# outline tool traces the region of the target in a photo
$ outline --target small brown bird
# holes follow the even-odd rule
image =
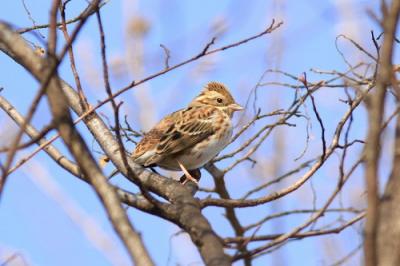
[[[140,164],[146,166],[156,165],[165,169],[177,171],[182,170],[187,178],[185,182],[189,180],[198,183],[196,179],[188,172],[196,171],[203,166],[217,155],[230,141],[232,134],[232,126],[231,119],[235,111],[243,110],[243,107],[236,103],[225,85],[218,82],[210,82],[205,87],[201,93],[196,97],[192,101],[187,108],[179,110],[165,117],[148,132],[144,135],[143,139],[139,142],[132,154],[133,159]]]

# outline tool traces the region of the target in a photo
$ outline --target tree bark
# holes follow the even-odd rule
[[[400,265],[400,115],[397,115],[396,128],[396,136],[392,171],[387,184],[382,198],[381,198],[379,215],[380,219],[377,235],[378,265],[393,266]]]
[[[380,223],[386,223],[385,218],[381,217],[382,212],[386,212],[388,203],[384,207],[380,204],[385,202],[379,199],[379,179],[378,175],[381,143],[381,137],[383,116],[385,108],[385,97],[387,89],[391,84],[393,75],[393,70],[392,59],[394,47],[394,43],[400,7],[400,1],[393,0],[389,8],[383,0],[381,6],[383,17],[382,24],[384,33],[383,43],[379,53],[378,69],[376,77],[376,85],[375,92],[370,99],[369,114],[369,127],[366,146],[365,147],[365,178],[367,186],[367,202],[368,204],[366,216],[364,244],[364,257],[366,266],[385,265],[399,265],[397,264],[380,264],[382,258],[380,253],[381,249],[377,242],[380,237],[378,231],[381,226]],[[387,189],[388,197],[392,196],[392,189],[395,189],[395,181],[390,180]],[[383,238],[392,237],[394,236],[388,232]],[[390,256],[394,256],[399,250],[390,254]]]

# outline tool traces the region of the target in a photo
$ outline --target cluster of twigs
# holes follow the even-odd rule
[[[251,265],[252,260],[264,254],[272,252],[290,241],[330,234],[336,234],[364,219],[366,215],[365,210],[352,207],[333,208],[333,204],[368,154],[360,153],[352,165],[347,165],[347,155],[357,147],[365,145],[365,140],[350,138],[355,111],[364,103],[368,103],[371,92],[379,85],[379,66],[382,47],[372,33],[372,43],[376,49],[375,55],[347,36],[337,37],[349,42],[373,61],[350,64],[338,46],[338,51],[349,67],[343,71],[310,70],[322,78],[311,82],[305,73],[299,76],[279,70],[267,70],[253,88],[253,92],[269,86],[282,86],[293,90],[293,100],[289,107],[267,112],[257,107],[253,115],[238,131],[230,143],[237,144],[232,151],[215,158],[204,167],[214,180],[214,188],[199,188],[209,195],[201,199],[193,197],[198,189],[192,182],[183,187],[179,182],[142,168],[130,159],[124,147],[126,140],[135,142],[129,136],[140,136],[125,120],[126,128],[120,125],[120,107],[123,103],[116,98],[141,84],[207,56],[237,47],[255,39],[270,34],[283,24],[274,21],[261,33],[227,45],[212,49],[215,45],[215,37],[195,56],[174,65],[170,64],[170,50],[162,44],[165,55],[165,67],[160,71],[115,90],[110,85],[104,33],[100,9],[106,3],[99,1],[91,1],[87,8],[75,19],[67,20],[65,14],[68,2],[54,0],[52,6],[49,24],[14,31],[6,23],[0,23],[0,49],[33,75],[41,84],[25,118],[0,94],[0,107],[19,125],[20,129],[10,145],[1,149],[6,155],[6,162],[1,164],[0,195],[9,176],[40,151],[44,151],[65,170],[93,186],[106,209],[114,228],[124,243],[133,261],[139,265],[153,265],[152,258],[125,212],[121,203],[174,223],[189,234],[207,265],[229,265],[234,261],[243,260],[246,265]],[[307,137],[304,151],[294,161],[298,164],[280,176],[271,178],[246,192],[239,198],[233,198],[226,184],[227,177],[236,166],[248,167],[247,162],[258,163],[256,154],[278,128],[291,128],[305,119],[307,123]],[[326,165],[333,154],[340,155],[336,185],[331,184],[332,190],[320,208],[288,210],[266,215],[250,224],[242,224],[237,208],[259,208],[269,202],[281,200],[297,191],[319,173],[321,168]],[[73,42],[90,16],[96,16],[99,30],[104,86],[107,98],[94,105],[90,103],[81,84],[79,74],[76,69]],[[78,123],[85,124],[103,151],[120,173],[139,188],[140,193],[134,193],[115,186],[108,181],[85,143],[74,127]],[[347,109],[336,123],[334,131],[329,134],[327,124],[332,128],[332,122],[325,119],[321,114],[317,93],[327,89],[343,90],[346,96],[339,104],[345,104]],[[211,207],[223,209],[235,235],[224,237],[218,234],[218,230],[211,227],[209,219],[200,211]],[[286,232],[267,234],[261,228],[272,220],[302,214],[312,214],[308,218]],[[34,52],[20,35],[27,32],[45,28],[49,30],[46,55],[41,56]],[[43,96],[48,96],[52,114],[52,122],[40,130],[35,129],[30,123]],[[312,120],[319,126],[314,130],[320,132],[320,148],[311,160],[304,158],[308,150],[310,140],[308,129]],[[56,70],[68,52],[76,89],[62,80]],[[107,125],[97,113],[101,106],[111,103],[114,116]],[[51,143],[61,137],[73,156],[73,160],[69,160]],[[327,225],[318,223],[326,213],[351,216]],[[40,146],[29,155],[15,163],[16,153],[36,143]],[[398,113],[398,107],[379,125],[378,132],[382,132]],[[57,29],[62,31],[65,43],[60,52],[56,53]],[[265,81],[269,73],[281,75],[290,82]],[[287,185],[264,195],[271,187],[284,181]],[[20,143],[25,133],[32,139],[25,143]],[[72,32],[68,33],[68,24],[77,23]],[[70,111],[76,112],[78,119],[72,122]],[[55,129],[56,134],[47,141],[46,136]],[[225,168],[221,169],[216,164],[226,160]],[[308,104],[312,107],[312,115],[307,114]],[[56,21],[59,13],[62,21]],[[294,181],[286,181],[296,176]],[[257,97],[253,105],[257,106]]]

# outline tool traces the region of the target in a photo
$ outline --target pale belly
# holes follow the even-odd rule
[[[230,140],[232,135],[232,129],[228,129],[222,135],[220,139],[215,136],[214,135],[211,139],[202,141],[191,148],[187,150],[185,150],[184,154],[178,155],[175,158],[167,159],[157,163],[161,167],[170,170],[174,170],[179,171],[181,170],[177,162],[177,159],[186,169],[190,170],[199,168],[203,166],[217,155],[220,151],[226,147]]]

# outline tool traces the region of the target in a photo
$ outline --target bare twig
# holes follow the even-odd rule
[[[272,185],[277,183],[290,176],[299,172],[305,168],[310,166],[310,164],[316,160],[313,159],[311,160],[309,160],[303,163],[296,168],[284,174],[261,185],[253,189],[248,191],[241,199],[246,199],[250,197],[253,194]]]
[[[34,28],[38,27],[37,26],[35,20],[34,20],[30,11],[25,2],[25,0],[22,0],[22,2],[24,9],[26,12],[30,21],[31,21]],[[37,31],[40,37],[44,39],[46,38],[39,32],[41,31]]]
[[[342,225],[332,229],[322,230],[315,230],[302,233],[297,233],[290,236],[290,238],[300,238],[300,239],[308,237],[324,235],[329,234],[336,234],[347,228],[352,225],[361,220],[365,217],[365,213],[363,212],[358,215],[352,219],[348,221]],[[269,235],[262,236],[244,237],[237,237],[225,238],[224,241],[226,243],[240,243],[246,241],[252,241],[250,242],[257,241],[255,242],[260,241],[272,240],[276,239],[280,237],[285,234],[273,234]],[[239,259],[239,255],[236,259],[235,260]]]
[[[310,95],[311,100],[313,108],[314,114],[315,114],[319,124],[321,128],[321,133],[322,149],[322,153],[321,157],[324,158],[326,154],[326,145],[325,132],[325,128],[321,117],[317,109],[314,97],[310,92],[310,90],[308,86],[308,83],[306,74],[304,71],[303,76],[304,74],[304,79],[302,79],[304,86],[306,87],[307,91]],[[320,87],[323,83],[324,82],[319,82],[315,87]],[[315,92],[315,88],[313,89]]]
[[[3,261],[1,262],[0,266],[9,266],[9,264],[13,261],[14,261],[18,258],[20,258],[22,261],[22,265],[24,266],[28,266],[28,264],[25,259],[23,255],[21,253],[17,252],[16,252],[12,254]]]
[[[378,61],[377,58],[376,58],[370,53],[366,50],[359,44],[352,39],[346,36],[347,35],[339,34],[341,35],[337,36],[338,40],[339,38],[343,38],[351,42],[354,46],[365,54],[374,61],[376,62]]]
[[[358,252],[362,248],[362,244],[359,244],[359,245],[343,257],[332,264],[329,266],[338,266],[343,265]]]
[[[81,99],[82,108],[86,109],[87,107],[88,109],[88,102],[83,92],[83,91],[78,73],[76,68],[74,55],[73,48],[71,45],[68,50],[69,57],[71,69],[74,77],[76,86],[78,91],[78,93]],[[64,3],[59,6],[61,15],[62,22],[62,26],[60,26],[61,29],[64,35],[64,37],[67,43],[70,38],[68,31],[65,15],[65,10],[67,2]]]
[[[314,213],[320,210],[312,209],[295,209],[297,210],[286,211],[272,214],[265,217],[259,221],[255,223],[246,226],[243,228],[247,231],[264,223],[270,220],[283,217],[286,216],[296,214],[303,214]],[[364,210],[362,210],[351,208],[340,208],[334,209],[336,208],[333,208],[325,210],[325,213],[335,212],[340,213],[346,212],[350,213],[354,213],[356,214],[364,212]]]
[[[15,147],[16,150],[18,150],[26,148],[36,143],[41,139],[45,137],[50,131],[54,129],[54,125],[52,124],[49,125],[44,127],[35,137],[28,141],[19,145],[20,146]],[[0,153],[3,152],[5,152],[11,150],[9,147],[4,147],[6,148],[0,148]],[[1,99],[5,99],[1,96],[0,97]],[[10,169],[9,173],[13,172]],[[25,126],[28,127],[28,125]]]
[[[216,37],[213,37],[210,42],[206,44],[206,45],[202,51],[199,55],[205,55],[211,46],[215,43]]]
[[[91,15],[95,13],[96,10],[92,9],[91,5],[89,4],[88,6],[81,14],[74,18],[69,20],[65,21],[65,24],[71,24],[82,20]],[[18,33],[23,34],[29,32],[33,30],[49,28],[50,24],[42,24],[40,25],[34,25],[33,27],[23,28],[17,30]],[[106,1],[102,1],[99,5],[99,8],[101,8],[107,4],[109,0],[104,0]],[[57,22],[57,24],[56,24],[58,27],[63,26],[63,22]]]
[[[319,210],[309,219],[305,222],[291,231],[281,235],[276,238],[270,242],[264,245],[254,249],[250,251],[246,254],[241,254],[235,257],[234,260],[241,259],[245,257],[253,256],[266,250],[272,247],[280,244],[286,241],[293,236],[298,233],[302,230],[316,221],[320,217],[324,214],[325,211],[333,201],[338,193],[340,192],[343,185],[349,178],[353,173],[357,167],[362,163],[360,158],[353,166],[350,170],[342,182],[340,178],[336,187],[336,188],[320,210]],[[364,217],[364,212],[355,218],[356,222]]]
[[[164,62],[165,66],[165,69],[168,69],[169,67],[169,60],[171,56],[170,55],[170,51],[165,45],[161,44],[160,45],[160,46],[163,50],[165,54],[165,58]]]

